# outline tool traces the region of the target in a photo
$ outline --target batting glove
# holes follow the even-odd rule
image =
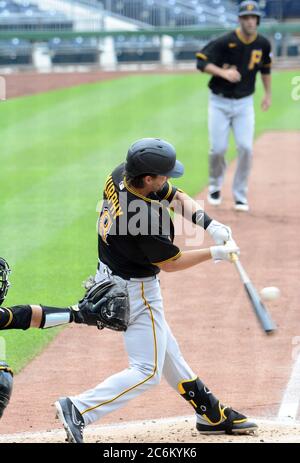
[[[212,220],[210,224],[207,228],[206,230],[211,236],[214,241],[216,245],[222,245],[226,242],[232,240],[232,235],[231,228],[215,220]]]
[[[226,260],[232,262],[232,254],[236,254],[239,255],[240,253],[239,247],[237,245],[234,240],[229,240],[225,245],[215,246],[210,247],[210,250],[212,258],[215,262],[217,262],[221,260]]]

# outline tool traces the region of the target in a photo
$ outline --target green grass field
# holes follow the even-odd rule
[[[176,183],[192,195],[203,189],[207,181],[207,164],[208,142],[207,126],[208,76],[196,73],[187,75],[154,75],[132,76],[116,80],[80,86],[52,92],[0,102],[0,119],[1,159],[0,182],[1,197],[0,204],[1,230],[0,255],[8,260],[13,270],[11,281],[13,285],[6,302],[10,305],[33,303],[62,306],[74,303],[82,293],[81,282],[88,275],[94,272],[97,260],[96,207],[105,178],[115,165],[125,158],[129,144],[136,139],[149,136],[166,138],[176,146],[179,159],[185,163],[186,175]],[[262,113],[259,108],[262,91],[260,78],[256,95],[257,135],[267,130],[300,130],[299,103],[291,99],[291,81],[296,72],[274,73],[274,93],[272,109],[267,113]],[[33,329],[25,332],[13,330],[1,332],[0,345],[6,342],[7,359],[17,372],[44,347],[57,333],[56,329],[42,331]],[[228,158],[235,156],[232,143]]]

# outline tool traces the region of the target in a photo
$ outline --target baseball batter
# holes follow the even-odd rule
[[[174,147],[162,139],[146,138],[133,143],[128,151],[126,162],[118,166],[108,177],[104,187],[103,204],[98,223],[98,246],[99,256],[95,285],[106,288],[116,277],[127,289],[130,312],[124,333],[124,341],[129,363],[128,367],[103,381],[95,387],[76,396],[60,398],[55,404],[58,416],[63,423],[69,442],[83,443],[83,431],[85,426],[126,405],[129,401],[160,382],[162,374],[174,390],[190,403],[196,413],[196,427],[200,433],[211,434],[227,433],[232,434],[242,434],[254,432],[257,426],[247,420],[246,416],[222,404],[198,377],[185,360],[165,318],[159,280],[159,270],[171,272],[185,269],[211,259],[215,261],[225,260],[230,262],[232,253],[239,253],[239,248],[233,240],[230,228],[210,218],[192,198],[169,182],[169,178],[182,176],[184,167],[177,159]],[[0,307],[0,329],[39,327],[44,328],[74,321],[81,323],[93,324],[95,311],[104,303],[102,314],[109,319],[115,315],[119,307],[126,304],[127,297],[122,288],[111,298],[115,303],[113,309],[110,303],[105,305],[107,293],[96,303],[90,301],[88,295],[86,303],[79,302],[78,307],[58,308],[31,305],[25,306]],[[198,226],[203,227],[213,238],[215,245],[208,248],[182,252],[173,242],[174,228],[169,212],[170,207]],[[99,359],[101,368],[101,353]]]
[[[176,158],[175,148],[165,140],[147,138],[136,141],[129,149],[126,162],[118,166],[107,179],[104,189],[104,203],[99,217],[98,238],[99,260],[96,281],[109,279],[113,275],[117,275],[127,282],[130,305],[130,324],[123,336],[129,360],[128,368],[106,379],[94,388],[76,396],[60,399],[56,404],[59,416],[65,427],[70,441],[82,442],[82,429],[109,413],[122,407],[129,401],[160,382],[162,375],[175,390],[193,406],[197,417],[197,430],[206,433],[228,432],[233,433],[246,433],[254,430],[256,425],[248,422],[245,416],[221,404],[191,369],[183,357],[164,315],[163,305],[158,276],[160,270],[171,271],[182,270],[212,258],[216,260],[230,260],[230,253],[237,249],[235,242],[204,249],[182,252],[173,244],[174,228],[167,207],[183,210],[178,205],[184,205],[185,217],[205,228],[218,244],[231,240],[231,232],[229,228],[209,218],[190,197],[170,184],[167,179],[183,175],[183,166]]]
[[[256,32],[260,22],[261,14],[257,2],[248,0],[240,4],[238,13],[240,26],[237,30],[230,32],[207,44],[201,52],[197,53],[197,69],[213,76],[209,83],[210,93],[208,117],[210,147],[209,166],[209,184],[208,203],[217,206],[221,204],[222,198],[221,192],[226,168],[225,155],[228,147],[229,133],[232,128],[238,152],[237,165],[233,183],[234,210],[247,212],[249,208],[247,196],[248,188],[248,180],[251,168],[255,117],[253,103],[253,95],[255,91],[256,74],[260,70],[265,91],[261,106],[263,111],[267,111],[271,104],[271,46],[269,40]]]

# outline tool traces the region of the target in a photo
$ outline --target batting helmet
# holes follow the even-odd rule
[[[0,305],[2,304],[7,294],[10,284],[8,278],[10,271],[11,271],[9,266],[5,259],[0,257]]]
[[[258,22],[258,26],[262,15],[258,4],[256,1],[252,0],[246,0],[239,4],[239,11],[238,16],[241,17],[251,15],[257,16]]]
[[[12,393],[13,383],[13,372],[5,362],[0,362],[0,418],[2,417],[3,413],[9,402]]]
[[[176,160],[176,152],[174,146],[164,140],[156,138],[143,138],[133,143],[129,148],[126,160],[126,172],[135,177],[144,174],[163,175],[169,177],[177,178],[183,175],[184,167],[180,161]]]

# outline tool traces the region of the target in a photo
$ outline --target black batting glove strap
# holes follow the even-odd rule
[[[208,226],[209,226],[213,219],[210,218],[202,209],[198,210],[192,215],[192,222],[195,224],[200,226],[206,230]]]

